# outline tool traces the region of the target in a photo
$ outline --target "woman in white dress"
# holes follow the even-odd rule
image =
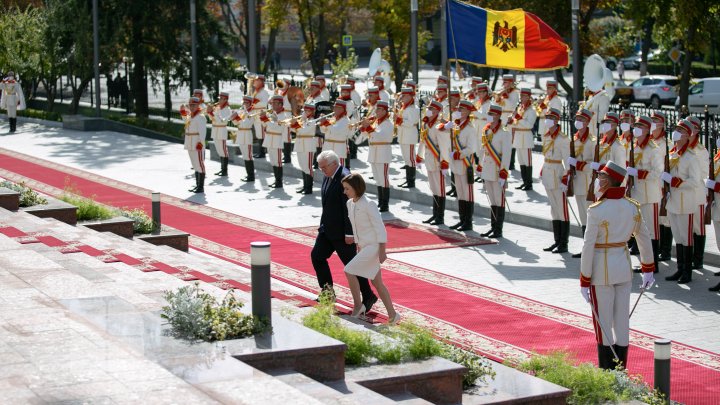
[[[371,280],[388,313],[389,323],[394,325],[400,318],[400,314],[395,311],[387,288],[383,283],[379,265],[387,259],[386,250],[387,234],[378,208],[375,202],[368,200],[365,196],[366,185],[361,175],[356,173],[352,173],[341,180],[347,198],[348,212],[353,231],[353,238],[359,252],[345,267],[345,271],[353,298],[354,304],[352,316],[358,317],[364,314],[366,310],[362,303],[360,290],[357,275]]]

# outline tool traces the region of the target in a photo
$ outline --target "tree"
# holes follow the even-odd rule
[[[40,75],[42,70],[41,59],[43,52],[44,19],[41,10],[29,7],[22,11],[16,7],[0,14],[0,41],[3,45],[0,49],[0,67],[7,71],[12,70],[22,79],[25,94],[31,97],[30,88]]]

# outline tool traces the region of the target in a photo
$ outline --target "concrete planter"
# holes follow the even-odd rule
[[[156,245],[165,245],[188,253],[189,247],[189,234],[167,227],[163,227],[159,233],[155,234],[136,234],[135,237],[146,242]]]
[[[132,239],[134,234],[133,229],[133,220],[125,217],[119,216],[121,217],[116,217],[105,220],[101,220],[83,221],[78,224],[99,232],[110,232],[129,239]]]
[[[70,225],[76,225],[77,221],[77,207],[52,197],[45,195],[42,196],[47,199],[48,204],[38,205],[20,208],[20,210],[41,218],[52,218]]]
[[[0,186],[0,207],[10,211],[19,211],[19,205],[20,193]]]

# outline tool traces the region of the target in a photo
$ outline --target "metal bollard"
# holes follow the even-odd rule
[[[271,302],[270,271],[270,242],[251,242],[251,274],[252,314],[257,317],[266,319],[269,325],[272,325],[271,318]]]
[[[155,227],[153,233],[157,234],[160,233],[161,223],[161,219],[160,196],[160,192],[152,192],[152,220]]]
[[[671,341],[668,339],[656,339],[654,346],[654,388],[665,395],[666,400],[669,402],[670,394],[671,372]]]

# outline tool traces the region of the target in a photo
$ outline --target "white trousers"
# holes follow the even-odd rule
[[[529,148],[517,148],[516,150],[516,154],[518,161],[519,164],[523,166],[532,166],[532,150]]]
[[[239,144],[240,149],[244,160],[248,161],[252,161],[253,159],[253,145],[251,144]]]
[[[577,213],[579,217],[582,226],[585,226],[587,223],[587,211],[591,202],[587,200],[587,194],[580,195],[576,194],[575,195],[576,206],[579,208]]]
[[[436,171],[428,171],[427,175],[429,186],[431,191],[434,196],[445,197],[446,189],[445,181],[445,177],[440,169]]]
[[[299,165],[303,173],[311,175],[313,174],[313,160],[314,152],[298,152],[297,154]]]
[[[691,246],[693,241],[692,233],[693,233],[694,214],[678,214],[668,213],[674,240],[676,241],[676,244],[687,246]]]
[[[282,165],[282,149],[276,148],[268,148],[267,154],[269,158],[269,160],[272,166],[279,167]]]
[[[628,282],[609,286],[597,285],[592,285],[590,289],[590,294],[591,302],[597,313],[597,317],[593,313],[593,324],[597,343],[606,346],[610,346],[614,344],[621,346],[629,346],[629,311],[630,303],[631,281]]]
[[[459,200],[474,202],[474,178],[470,178],[471,182],[468,184],[468,177],[465,170],[462,174],[456,173],[454,174],[454,178],[458,201]]]
[[[492,206],[496,206],[505,207],[505,188],[500,186],[500,184],[498,181],[494,181],[484,180],[483,184],[489,200]]]
[[[199,150],[196,149],[188,150],[188,154],[193,168],[195,172],[205,173],[204,158],[204,153],[205,149],[203,145],[203,148]]]
[[[551,216],[552,220],[569,221],[568,202],[567,203],[566,193],[561,190],[561,189],[558,188],[554,189],[546,190],[548,198],[550,203],[551,211]]]
[[[217,152],[219,156],[224,158],[229,156],[228,153],[227,144],[227,140],[215,140],[214,144],[216,152]]]
[[[705,209],[705,205],[701,204],[695,212],[693,220],[693,233],[699,236],[705,236],[706,233],[704,221]]]
[[[653,203],[649,204],[642,204],[640,208],[644,223],[648,232],[649,238],[655,240],[659,240],[660,231],[659,230],[659,222],[658,218],[659,208],[659,203]]]
[[[390,188],[389,175],[389,163],[370,163],[373,175],[375,181],[378,186],[383,187]]]
[[[406,165],[412,167],[416,167],[416,152],[414,144],[401,144],[400,146],[403,159]]]

